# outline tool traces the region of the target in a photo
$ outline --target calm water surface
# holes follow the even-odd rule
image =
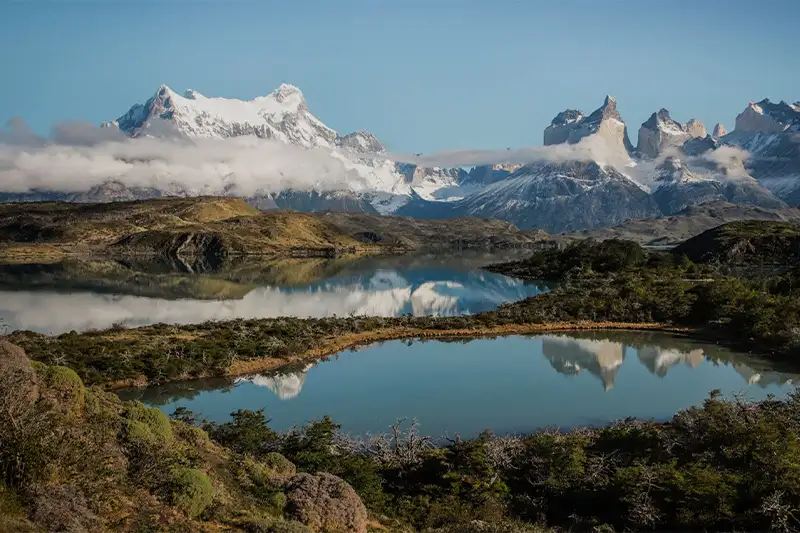
[[[137,398],[170,414],[181,405],[210,420],[225,421],[233,410],[264,408],[275,429],[286,429],[328,415],[351,433],[382,432],[399,417],[417,417],[425,434],[470,436],[488,428],[498,433],[526,432],[545,426],[593,425],[628,416],[666,419],[682,408],[701,403],[714,388],[728,395],[741,393],[752,399],[764,399],[768,394],[783,395],[792,389],[800,375],[777,371],[760,361],[719,347],[661,334],[624,332],[523,336],[455,342],[429,341],[393,341],[341,353],[324,362],[290,370],[241,378],[186,382],[120,394],[126,399]]]
[[[340,259],[281,259],[269,261],[236,263],[216,272],[197,272],[197,267],[178,263],[160,264],[135,264],[106,261],[75,261],[45,265],[0,265],[0,323],[12,330],[20,329],[57,334],[73,330],[104,329],[116,324],[131,327],[163,322],[185,324],[216,320],[286,316],[315,317],[357,315],[394,316],[406,314],[423,315],[446,315],[471,314],[492,309],[500,304],[534,295],[546,290],[545,286],[479,270],[482,265],[517,258],[530,252],[518,251],[501,254],[471,253],[443,256],[368,257],[356,260]]]

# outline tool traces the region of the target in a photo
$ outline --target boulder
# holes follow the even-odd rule
[[[359,533],[367,533],[367,512],[364,505],[352,487],[342,479],[327,473],[320,473],[316,475],[302,473],[293,477],[289,482],[286,489],[287,499],[286,513],[289,518],[299,521],[316,531]]]

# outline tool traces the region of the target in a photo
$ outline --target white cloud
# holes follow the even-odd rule
[[[39,189],[80,192],[111,179],[117,179],[129,186],[158,187],[174,184],[193,190],[212,191],[221,188],[223,176],[233,180],[236,194],[249,195],[260,191],[272,192],[287,188],[308,188],[312,186],[322,190],[343,189],[364,179],[359,174],[346,166],[328,150],[320,148],[306,149],[281,142],[248,137],[221,140],[151,137],[131,139],[121,136],[117,130],[78,123],[54,125],[52,139],[43,139],[35,136],[20,123],[15,123],[0,134],[0,190],[7,192],[22,192]]]

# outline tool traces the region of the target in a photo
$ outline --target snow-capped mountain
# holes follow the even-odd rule
[[[385,148],[375,136],[368,132],[360,131],[341,136],[310,112],[302,92],[293,85],[284,84],[270,94],[247,101],[229,98],[207,97],[194,90],[188,90],[182,96],[163,84],[145,104],[137,104],[115,121],[103,123],[102,127],[117,128],[131,137],[146,136],[166,122],[174,133],[193,138],[225,139],[244,136],[254,136],[307,148],[323,149],[329,152],[331,157],[343,163],[351,178],[344,189],[331,190],[323,184],[310,190],[266,191],[247,199],[260,208],[286,208],[304,211],[335,210],[386,212],[407,197],[411,189],[394,162],[373,155],[385,153]],[[224,194],[223,190],[208,193]]]
[[[743,167],[739,169],[708,164],[704,167],[690,167],[685,160],[670,155],[658,166],[652,190],[652,195],[662,212],[666,215],[675,214],[690,206],[720,200],[738,204],[753,205],[768,208],[786,208],[786,204],[748,175]]]
[[[102,127],[116,127],[130,136],[145,135],[156,119],[166,120],[177,131],[187,136],[209,138],[226,138],[248,135],[277,140],[305,147],[334,147],[338,137],[337,133],[311,114],[301,91],[293,85],[283,84],[271,94],[248,101],[235,99],[207,97],[194,90],[187,90],[183,96],[178,94],[165,85],[161,86],[154,95],[143,104],[136,104],[126,113],[115,121],[103,123]]]
[[[737,116],[734,131],[719,138],[722,144],[738,147],[748,151],[750,156],[746,164],[748,172],[768,189],[791,205],[800,205],[800,103],[790,104],[782,101],[776,104],[765,99],[758,102],[750,102],[743,112]]]
[[[521,167],[506,178],[479,189],[460,200],[452,202],[429,202],[416,198],[399,209],[398,214],[423,218],[446,218],[456,216],[467,216],[483,218],[499,218],[513,223],[521,228],[540,228],[551,233],[618,224],[628,219],[656,217],[662,214],[652,196],[639,185],[610,166],[602,166],[593,161],[570,161],[563,163],[532,163]]]
[[[300,89],[286,83],[268,95],[246,100],[205,96],[191,89],[180,95],[163,84],[144,104],[136,104],[116,120],[101,124],[135,138],[175,135],[209,143],[241,137],[256,137],[299,147],[297,161],[303,163],[305,150],[317,157],[330,158],[332,171],[319,178],[316,170],[300,172],[303,182],[275,180],[269,175],[245,191],[238,188],[237,173],[220,167],[218,184],[215,165],[209,183],[189,187],[161,173],[143,187],[127,183],[124,175],[112,175],[105,181],[78,192],[31,190],[27,192],[0,192],[0,201],[27,201],[50,200],[97,202],[150,198],[166,195],[240,195],[261,210],[340,211],[406,215],[427,218],[466,216],[498,218],[528,228],[563,231],[617,224],[629,218],[658,217],[702,202],[720,200],[771,207],[800,204],[800,104],[751,102],[737,118],[735,131],[729,133],[718,123],[710,136],[697,119],[684,124],[672,119],[665,108],[654,113],[639,128],[636,149],[632,146],[615,98],[608,95],[601,106],[589,114],[571,108],[558,113],[544,131],[544,145],[555,147],[530,161],[496,155],[497,160],[516,161],[463,168],[423,167],[413,163],[396,161],[377,138],[366,130],[341,135],[312,114]],[[733,161],[722,148],[731,145],[749,152],[747,161]]]

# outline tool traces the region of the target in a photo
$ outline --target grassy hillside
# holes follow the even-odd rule
[[[688,240],[675,249],[675,253],[686,255],[691,261],[706,263],[737,264],[771,264],[787,266],[796,265],[800,260],[800,224],[787,222],[763,221],[740,221],[726,224],[704,232]]]
[[[663,245],[676,244],[695,236],[707,230],[729,222],[743,220],[800,221],[800,208],[768,209],[755,206],[739,205],[726,202],[712,202],[687,208],[677,215],[650,219],[632,220],[616,226],[575,232],[563,235],[568,238],[591,238],[602,240],[615,238],[635,241],[643,245]]]
[[[382,216],[359,213],[327,213],[321,216],[345,233],[362,242],[413,248],[455,248],[459,249],[472,248],[504,248],[523,247],[547,237],[546,233],[540,230],[521,230],[509,222],[492,219],[458,218],[439,220],[391,216]]]
[[[200,197],[196,198],[165,198],[141,201],[98,204],[48,203],[0,204],[0,260],[8,262],[52,262],[69,255],[94,254],[121,256],[158,255],[176,257],[205,257],[210,263],[218,263],[226,257],[249,255],[329,256],[355,252],[388,253],[423,248],[507,248],[528,246],[544,236],[539,232],[522,232],[509,224],[491,220],[463,219],[452,221],[418,221],[396,217],[386,218],[372,215],[277,212],[262,213],[236,198]]]

